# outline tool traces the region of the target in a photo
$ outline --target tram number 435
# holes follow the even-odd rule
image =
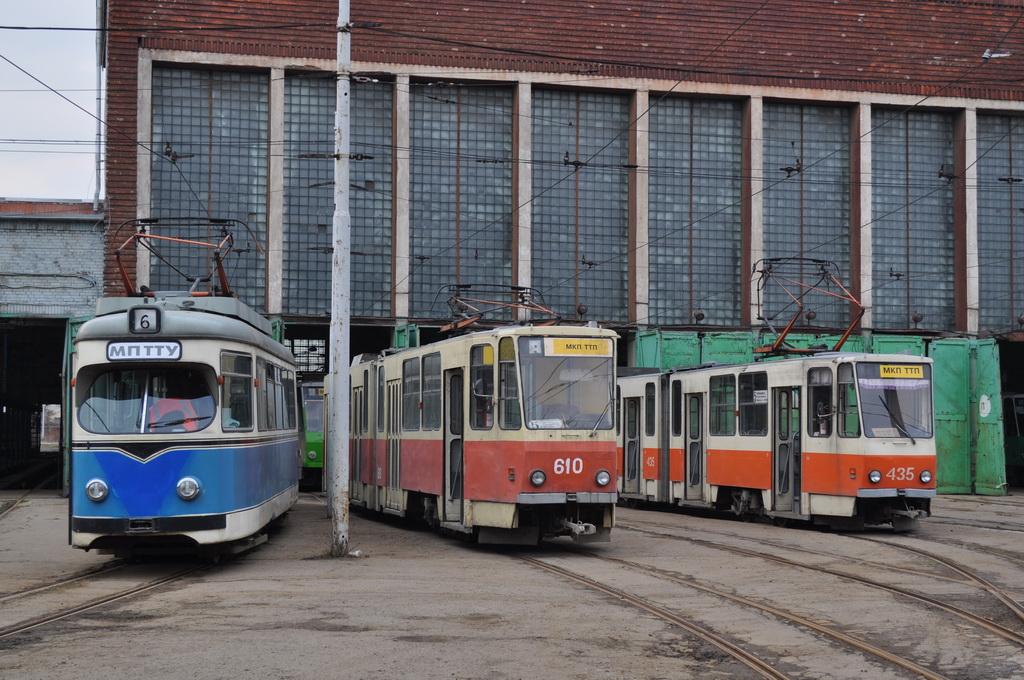
[[[584,469],[584,460],[581,458],[559,458],[554,460],[553,473],[559,475],[575,474],[577,475],[582,473]]]
[[[901,467],[893,467],[886,473],[885,477],[893,481],[913,481],[915,478],[914,472],[915,468],[911,467],[907,468]]]

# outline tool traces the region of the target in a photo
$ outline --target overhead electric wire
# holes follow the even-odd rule
[[[136,137],[132,136],[109,124],[104,120],[86,109],[26,70],[2,54],[0,54],[0,59],[7,63],[51,92],[98,122],[108,130],[116,133],[128,139],[132,144],[172,163],[181,175],[183,181],[199,203],[203,205],[202,201],[180,169],[177,165],[142,142],[138,141]]]
[[[491,222],[472,233],[453,246],[439,252],[431,257],[437,257],[445,252],[458,247],[470,239],[478,235],[494,224],[497,224],[509,218],[524,207],[574,175],[580,169],[576,168],[550,187],[541,191],[528,199],[518,207],[498,220]],[[919,106],[924,102],[938,95],[938,93],[951,87],[961,80],[974,70],[980,67],[984,62],[969,69],[931,94],[927,95],[917,102],[904,108],[904,112]],[[158,29],[152,32],[188,32],[194,30],[227,31],[234,30],[251,29],[256,30],[250,25],[237,27],[225,26],[193,27],[189,29],[185,29],[178,27],[163,29]],[[499,48],[488,45],[480,45],[472,43],[465,43],[465,46],[470,46],[482,49],[489,49],[514,54],[529,54],[533,56],[544,56],[548,58],[554,58],[566,60],[566,57],[557,57],[554,55],[546,55],[542,53],[533,53],[529,51],[519,50],[514,50]],[[694,225],[715,215],[722,211],[720,210],[704,216],[685,225],[676,230],[669,232],[655,240],[650,240],[645,244],[648,246],[670,236],[690,228]],[[411,38],[447,42],[451,44],[463,44],[458,41],[452,41],[439,38],[434,38],[430,36],[405,34],[390,31],[393,35]],[[650,106],[631,123],[635,124],[636,120],[650,112],[651,108],[671,93],[684,79],[680,79],[676,84],[658,98],[656,102]],[[611,62],[603,60],[594,60],[595,64],[618,65],[628,65],[633,67],[649,69],[653,67],[646,65],[629,64],[625,62]],[[43,83],[29,74],[5,57],[0,54],[0,58],[21,70],[52,92],[67,99],[57,91]],[[8,29],[13,30],[60,30],[52,27],[18,27],[0,26],[0,30]],[[699,62],[701,64],[707,61],[729,38],[727,36]],[[305,24],[283,24],[278,27],[287,28],[317,26],[328,26],[324,24],[307,23]],[[195,198],[202,204],[202,200],[194,192],[180,168],[175,164],[177,170]],[[151,153],[159,156],[164,159],[165,157],[142,143],[137,141],[132,140],[132,144],[137,144]],[[756,11],[741,24],[734,28],[730,35],[734,35],[758,12]],[[722,209],[723,210],[734,208],[741,202],[749,199],[751,197],[741,197],[740,200]],[[625,253],[610,258],[604,261],[607,262],[617,260],[624,256],[628,256],[631,250],[627,249]],[[763,192],[767,191],[785,180],[781,180],[765,186],[760,190]],[[837,152],[834,152],[804,167],[804,171],[813,165],[820,162]],[[854,227],[854,229],[859,229],[883,218],[877,217],[870,222]],[[134,27],[122,27],[117,30],[132,31],[141,30]],[[574,277],[565,280],[555,285],[560,285],[579,277],[579,271]],[[1009,30],[997,44],[996,51],[1009,33]],[[695,66],[685,70],[685,73],[694,73]],[[766,0],[757,8],[760,9],[767,5],[770,0]],[[598,151],[590,156],[591,159],[596,158],[602,151]],[[105,122],[101,121],[108,129],[117,131]],[[1015,27],[1020,20],[1022,15],[1019,15],[1013,25]],[[390,32],[386,29],[371,28],[368,30],[383,30],[383,32]],[[846,234],[835,237],[833,241],[843,238]],[[867,134],[872,131],[877,130],[881,125],[873,127]],[[68,29],[71,30],[101,30],[99,29]],[[627,126],[625,130],[621,131],[619,135],[623,134],[630,128]],[[118,131],[118,133],[123,135],[131,139],[130,136]],[[820,244],[814,248],[819,248],[828,244]],[[153,30],[146,26],[147,32]],[[656,70],[664,71],[666,69],[658,68]],[[409,277],[414,273],[410,270]],[[569,61],[580,61],[573,59],[569,59]],[[648,167],[647,172],[652,172]],[[531,163],[537,163],[534,159]],[[255,27],[261,29],[266,27]],[[389,294],[394,292],[393,288]],[[680,172],[685,172],[685,170],[680,170]],[[898,213],[898,209],[893,211]],[[848,143],[846,147],[851,146]],[[329,26],[333,29],[333,25]],[[906,186],[902,184],[899,186]]]
[[[909,111],[919,107],[927,101],[936,97],[943,91],[950,88],[963,79],[972,72],[986,63],[987,59],[983,57],[982,62],[963,72],[956,78],[943,84],[940,88],[925,96],[914,103],[899,110],[889,118],[862,135],[857,141],[870,134],[876,130],[894,120],[897,116],[902,115]],[[648,247],[652,244],[669,237],[686,229],[692,228],[694,224],[710,218],[723,212],[734,208],[751,197],[741,197],[739,200],[714,212],[704,216],[699,220],[693,221],[679,229],[668,232],[664,235],[653,239],[649,239],[646,243],[639,247]],[[1008,36],[1020,21],[1024,13],[1023,12],[1017,16],[1012,25],[1003,35],[992,50],[992,52],[998,52],[1001,46],[1005,41]],[[645,115],[647,115],[654,106],[670,94],[682,81],[681,79],[667,91],[663,94],[631,123],[631,125]],[[696,68],[708,59],[728,40],[728,35],[700,61],[698,65],[686,71],[688,73],[695,72]],[[623,257],[628,257],[635,249],[631,250],[627,249],[625,253],[611,257],[596,264],[609,263],[607,262],[617,261]],[[758,193],[766,192],[790,178],[787,178],[764,185]],[[817,164],[834,155],[838,150],[824,156],[804,167],[804,171]],[[853,227],[856,231],[884,218],[885,216],[880,217],[873,217],[872,220],[864,224]],[[554,286],[559,286],[565,284],[574,279],[578,279],[582,272],[578,270],[576,274],[573,278],[564,279]],[[403,34],[406,37],[413,37],[446,42],[444,38],[437,38],[425,36],[415,36]],[[750,15],[744,23],[734,29],[729,36],[735,35],[756,13]],[[484,49],[498,49],[492,46],[486,45],[467,44],[467,46],[478,47]],[[829,242],[834,242],[841,238],[848,238],[849,231],[843,235],[834,238]],[[840,147],[840,149],[852,147],[852,141]],[[767,0],[759,6],[758,11],[767,5]],[[928,195],[916,198],[914,202],[922,200]],[[908,205],[902,208],[893,210],[893,213],[910,206]],[[594,159],[600,152],[600,151],[590,156]],[[711,298],[705,298],[695,301],[697,303]],[[819,248],[828,244],[820,244],[813,249]],[[979,156],[973,163],[977,163],[981,156]],[[624,134],[625,130],[619,133]],[[616,62],[606,62],[609,63],[618,63]],[[735,288],[732,292],[735,294]],[[631,126],[627,126],[627,130]]]

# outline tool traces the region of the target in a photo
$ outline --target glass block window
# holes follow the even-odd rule
[[[299,76],[287,75],[285,83],[284,182],[284,234],[283,309],[288,314],[328,315],[331,308],[332,257],[334,198],[334,160],[328,157],[312,158],[316,155],[324,156],[334,153],[335,81],[333,75],[314,78],[304,74]]]
[[[850,279],[850,113],[848,108],[766,103],[764,107],[764,241],[766,258],[803,258],[828,261],[837,265],[826,269],[849,289]],[[834,328],[845,328],[851,321],[849,303],[825,292],[810,291],[801,299],[806,308],[816,313],[815,325]],[[769,281],[762,294],[762,314],[778,327],[789,322],[799,309],[786,291],[798,296],[808,289],[788,283],[785,289]],[[808,286],[817,286],[821,278],[821,266],[814,263],[795,261],[782,266],[779,275]],[[820,287],[836,295],[846,295],[832,284],[821,283]]]
[[[334,76],[313,78],[303,74],[287,77],[285,89],[284,312],[290,314],[327,315],[330,310],[334,206],[334,150],[336,92]],[[392,218],[392,91],[390,83],[351,83],[350,151],[355,157],[350,163],[349,209],[351,220],[351,303],[353,316],[386,316],[390,314]]]
[[[740,324],[740,289],[745,272],[741,270],[742,227],[741,216],[742,178],[742,110],[738,103],[726,101],[694,101],[678,98],[666,98],[655,101],[650,110],[649,242],[650,319],[642,321],[658,324],[691,324],[693,310],[700,308],[711,324]]]
[[[392,271],[393,177],[393,85],[389,83],[352,83],[351,87],[351,152],[355,157],[350,164],[350,209],[352,228],[352,315],[357,316],[391,316]]]
[[[297,369],[300,373],[311,374],[326,374],[328,370],[328,351],[327,340],[307,338],[285,338],[283,343],[295,356]]]
[[[251,233],[234,233],[235,249],[227,258],[228,281],[234,290],[248,304],[261,311],[265,308],[265,257],[257,252],[256,243],[265,246],[266,227],[268,100],[268,74],[153,67],[152,172],[151,216],[156,218],[207,217],[239,220],[247,224]],[[175,266],[193,276],[205,277],[212,273],[212,253],[206,249],[163,242],[157,249]],[[180,290],[188,287],[180,275],[158,259],[151,258],[151,288],[158,290]],[[173,233],[158,231],[161,235],[214,242],[219,241],[219,231],[197,222],[197,226],[176,228]]]
[[[872,121],[873,271],[873,299],[874,327],[878,329],[906,329],[915,327],[911,315],[918,313],[924,315],[916,327],[930,330],[952,330],[954,326],[954,177],[963,170],[954,168],[953,157],[954,122],[951,115],[931,112],[897,112],[875,108]]]
[[[513,255],[511,251],[512,199],[512,126],[513,92],[511,87],[415,84],[410,87],[411,143],[410,181],[411,185],[410,226],[411,281],[410,310],[413,316],[446,317],[449,313],[443,297],[434,302],[443,285],[480,283],[511,284]]]
[[[979,329],[993,331],[1018,329],[1017,318],[1024,313],[1024,117],[994,116],[979,115],[977,119],[978,136],[977,153],[978,191],[977,195],[979,303]]]
[[[533,285],[541,290],[549,307],[567,318],[575,318],[579,304],[587,307],[586,319],[624,321],[628,319],[628,189],[629,99],[625,96],[601,93],[536,90],[533,96],[533,211],[532,223]]]

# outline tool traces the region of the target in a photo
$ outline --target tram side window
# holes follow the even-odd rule
[[[351,390],[350,409],[351,407],[350,422],[350,433],[354,436],[362,433],[360,426],[360,413],[364,405],[364,394],[362,385],[354,385]]]
[[[492,407],[494,392],[494,348],[489,345],[476,345],[471,348],[470,361],[470,377],[472,388],[471,411],[471,426],[475,429],[490,429],[493,423]]]
[[[281,398],[284,403],[284,411],[285,417],[281,424],[284,429],[296,429],[298,422],[298,405],[300,401],[299,391],[296,382],[294,372],[288,369],[281,369]]]
[[[832,372],[829,367],[815,367],[808,371],[807,381],[809,392],[808,434],[813,437],[826,437],[832,434],[833,413]]]
[[[287,429],[294,429],[296,425],[296,390],[293,372],[262,358],[257,358],[257,417],[259,430],[264,431]]]
[[[744,373],[739,376],[739,399],[740,435],[763,436],[767,434],[768,420],[768,386],[767,375],[764,371],[754,373]]]
[[[365,434],[369,432],[369,404],[364,401],[361,413],[360,431]],[[363,385],[365,390],[369,393],[371,389],[370,376],[370,372],[368,369],[363,371]]]
[[[264,431],[268,429],[267,396],[267,386],[268,382],[267,371],[267,365],[265,359],[257,358],[256,363],[256,377],[255,382],[256,388],[257,426],[259,430]]]
[[[860,437],[860,420],[856,386],[852,364],[841,364],[838,368],[837,384],[838,388],[838,396],[837,411],[838,419],[837,424],[839,435],[843,437]]]
[[[714,435],[735,435],[735,429],[736,393],[735,380],[732,375],[710,377],[710,433]]]
[[[652,381],[645,384],[645,435],[651,437],[655,435],[656,429],[657,406],[655,385]]]
[[[442,386],[441,371],[441,360],[439,352],[426,355],[423,359],[422,376],[423,420],[422,425],[424,430],[439,430],[442,422],[441,399]]]
[[[672,436],[677,437],[682,435],[683,422],[682,383],[674,380],[671,384],[671,418]]]
[[[522,425],[518,381],[515,358],[514,340],[510,338],[502,338],[499,343],[499,426],[503,429],[520,429]]]
[[[221,360],[221,374],[223,381],[221,392],[222,414],[222,427],[226,429],[239,430],[251,430],[253,426],[252,411],[252,387],[253,383],[252,358],[247,355],[224,353]]]
[[[403,361],[402,426],[402,430],[418,430],[420,421],[420,402],[421,394],[420,371],[420,363],[418,358],[414,358]]]
[[[376,370],[377,375],[376,379],[377,381],[375,393],[376,410],[375,417],[376,426],[378,432],[383,432],[386,423],[385,414],[385,372],[383,366],[379,366]]]

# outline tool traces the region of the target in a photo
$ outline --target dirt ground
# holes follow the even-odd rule
[[[351,515],[350,547],[363,557],[330,559],[330,524],[323,501],[304,494],[283,528],[258,549],[169,586],[0,641],[0,679],[73,678],[364,678],[487,679],[564,678],[569,679],[754,678],[755,674],[705,642],[618,599],[560,579],[491,547],[480,547],[356,514]],[[110,558],[74,550],[66,544],[66,500],[37,495],[0,521],[0,596],[105,562]],[[804,588],[792,574],[738,563],[737,557],[625,529],[599,550],[646,560],[662,567],[687,563],[697,576],[766,597],[780,588]],[[993,666],[977,654],[971,632],[957,640],[943,613],[923,611],[886,623],[899,633],[925,636],[950,667],[974,670],[958,677],[991,678],[1024,677],[1012,656]],[[765,626],[767,652],[797,677],[834,678],[909,677],[870,660],[845,653],[843,667],[800,651],[815,636]],[[754,532],[795,547],[820,545],[828,534],[724,521],[728,529]],[[878,595],[873,603],[821,594],[828,609],[850,607],[850,618],[883,616],[891,596]],[[653,513],[672,526],[719,526],[723,521]],[[652,512],[619,509],[619,522],[636,525]],[[704,601],[678,604],[713,620],[717,612]],[[854,544],[851,549],[868,555],[879,548]],[[532,556],[550,556],[552,548],[531,548]],[[1020,517],[1021,505],[996,510]],[[938,525],[927,530],[946,534],[957,529]]]

